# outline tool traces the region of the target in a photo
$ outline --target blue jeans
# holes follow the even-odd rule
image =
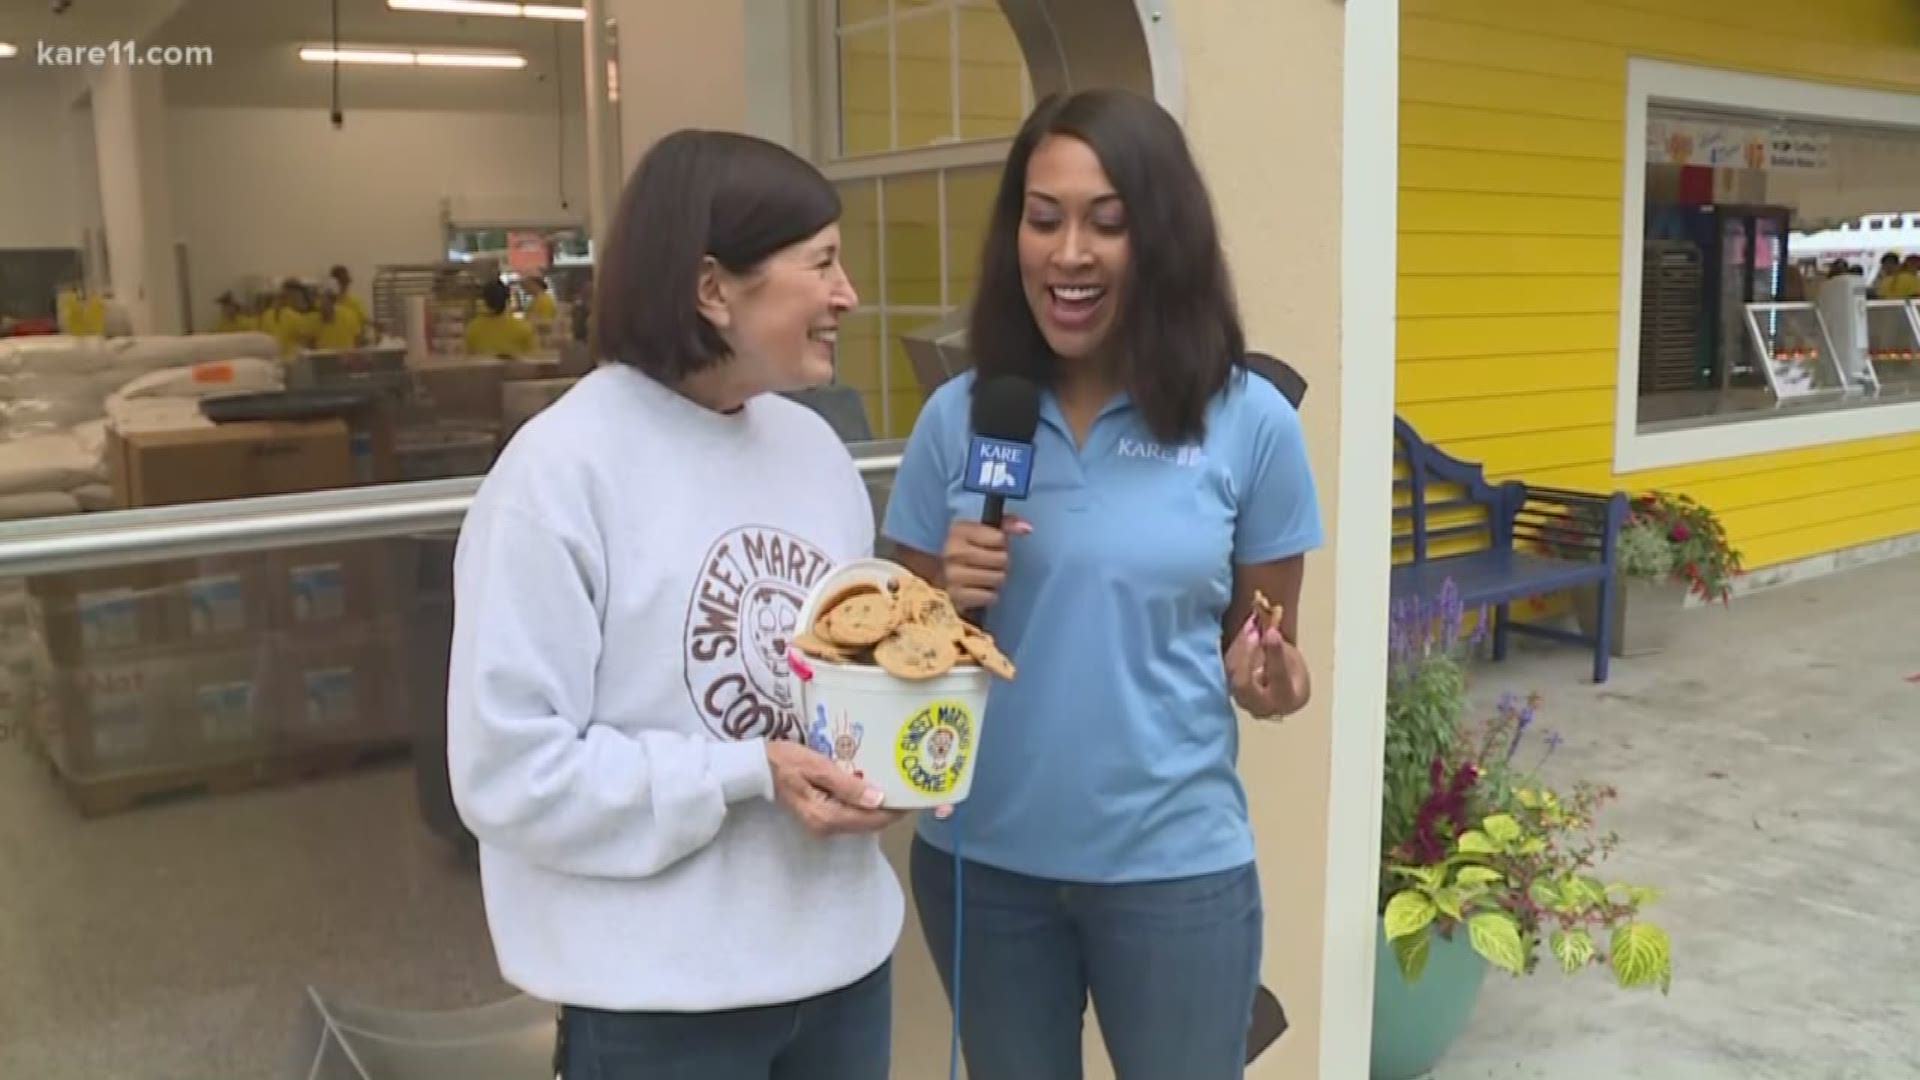
[[[561,1080],[888,1080],[891,1027],[891,962],[850,986],[796,1003],[705,1013],[614,1012],[568,1006],[562,1010],[559,1054]]]
[[[963,879],[962,1040],[970,1080],[1080,1080],[1083,1015],[1090,994],[1118,1080],[1238,1080],[1242,1077],[1262,942],[1263,909],[1255,866],[1190,878],[1142,883],[1089,885],[1034,878],[967,861]],[[913,891],[926,940],[948,994],[952,999],[954,864],[952,856],[916,839],[909,862]]]

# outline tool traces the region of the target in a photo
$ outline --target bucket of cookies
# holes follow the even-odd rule
[[[969,793],[991,679],[1014,677],[1014,667],[988,634],[961,619],[948,595],[894,562],[870,559],[843,564],[819,583],[803,605],[790,655],[792,700],[798,702],[809,745],[883,791],[888,807],[910,809],[960,803]]]

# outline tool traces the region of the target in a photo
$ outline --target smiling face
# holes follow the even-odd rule
[[[738,376],[758,390],[796,390],[820,385],[832,380],[839,319],[859,301],[840,259],[840,232],[834,223],[807,239],[780,250],[749,271],[738,275],[711,265],[701,284],[701,309],[726,342],[738,365]]]
[[[1018,234],[1018,256],[1024,291],[1038,327],[1054,354],[1063,360],[1077,361],[1099,356],[1108,341],[1123,304],[1130,257],[1126,209],[1091,147],[1072,136],[1050,135],[1038,144],[1028,163],[1024,207]]]

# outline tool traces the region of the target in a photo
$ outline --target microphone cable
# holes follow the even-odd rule
[[[959,811],[957,807],[953,816],[953,847],[954,891],[952,978],[952,1021],[949,1080],[960,1080],[962,997],[963,986],[962,969],[964,923],[963,912],[964,896],[963,883],[962,832]]]

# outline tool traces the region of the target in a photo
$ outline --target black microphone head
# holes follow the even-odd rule
[[[1032,443],[1039,423],[1040,393],[1038,386],[1030,380],[1012,375],[1000,375],[982,381],[973,388],[971,408],[971,426],[975,434],[1020,443]]]

